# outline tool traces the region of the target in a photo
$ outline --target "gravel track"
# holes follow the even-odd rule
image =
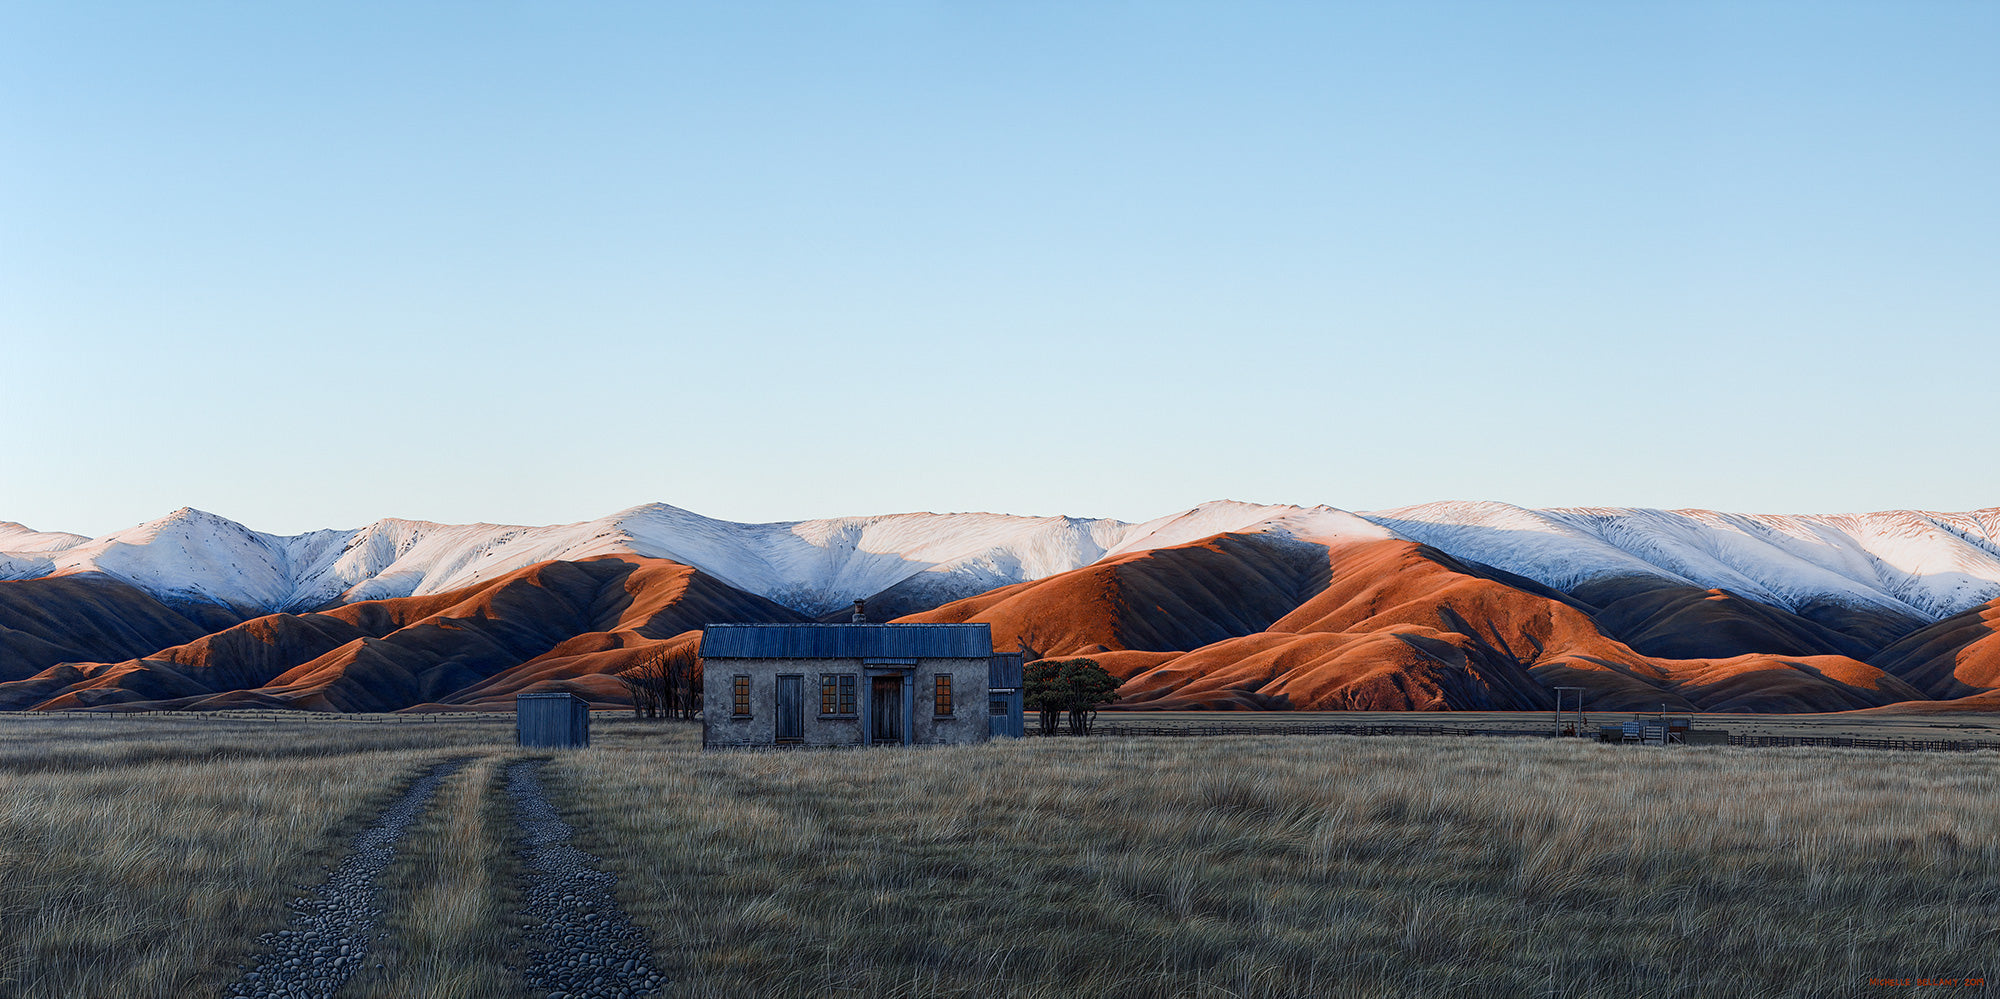
[[[294,915],[287,929],[259,936],[258,943],[265,952],[253,960],[251,970],[224,994],[233,997],[332,997],[361,966],[368,953],[369,939],[381,911],[376,879],[394,857],[394,847],[428,803],[444,780],[471,761],[469,756],[434,765],[357,837],[352,851],[310,895],[291,902]]]
[[[527,850],[522,913],[527,917],[530,960],[522,976],[536,991],[553,999],[594,999],[598,997],[636,997],[657,994],[666,981],[654,964],[645,931],[633,924],[617,903],[613,893],[616,877],[597,868],[598,859],[567,844],[573,831],[546,798],[538,774],[543,761],[522,761],[508,766],[506,785]]]

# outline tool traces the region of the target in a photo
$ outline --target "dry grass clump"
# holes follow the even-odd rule
[[[2000,949],[2000,774],[1993,754],[1893,754],[1846,750],[1651,750],[1541,741],[1316,737],[1019,741],[956,749],[799,753],[699,753],[687,732],[667,746],[622,745],[615,739],[556,760],[583,847],[607,858],[628,911],[653,934],[657,959],[680,995],[1249,996],[1470,994],[1504,996],[1796,996],[1890,994],[1870,979],[1987,976]]]
[[[0,995],[38,997],[171,997],[216,992],[254,945],[254,937],[286,922],[285,905],[345,852],[352,836],[423,769],[484,739],[465,727],[450,748],[372,748],[408,741],[419,727],[348,725],[289,727],[273,722],[251,727],[171,721],[7,720],[0,724],[0,846]],[[450,726],[424,727],[421,743],[440,738]]]
[[[228,713],[79,714],[67,716],[26,713],[0,713],[0,773],[187,760],[214,761],[254,757],[321,756],[367,750],[451,749],[473,742],[512,743],[513,719],[497,719],[429,721],[427,716],[366,715],[352,716],[270,712]]]
[[[384,875],[382,939],[375,943],[370,962],[342,994],[373,999],[478,999],[528,994],[523,980],[508,968],[524,944],[519,920],[517,838],[503,785],[506,757],[492,756],[476,761],[449,779],[432,805],[398,849],[398,855]]]
[[[548,786],[584,848],[619,875],[618,900],[653,939],[656,960],[680,996],[1792,996],[1985,994],[1982,987],[1875,987],[1871,980],[1987,977],[2000,950],[2000,756],[1829,750],[1640,749],[1528,740],[1257,737],[1005,741],[955,749],[702,754],[692,727],[608,723],[591,750],[555,754]],[[481,756],[447,783],[384,877],[384,938],[349,996],[519,996],[518,838],[501,780],[515,749],[505,723],[0,720],[0,996],[212,995],[359,831],[423,769],[450,756]]]

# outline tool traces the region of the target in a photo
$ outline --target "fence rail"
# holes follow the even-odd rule
[[[1438,736],[1552,738],[1551,732],[1516,729],[1493,729],[1439,725],[1412,725],[1315,723],[1282,725],[1218,724],[1152,725],[1107,722],[1093,727],[1094,734],[1107,737],[1184,737],[1250,735]],[[1998,747],[1988,742],[1970,740],[1828,736],[1799,736],[1729,734],[1728,746],[1754,748],[1835,747],[1910,751],[1967,752]]]
[[[1779,748],[1798,747],[1841,747],[1917,751],[1950,752],[1966,752],[1995,747],[1990,743],[1968,740],[1853,737],[1835,736],[1780,736],[1731,734],[1728,742],[1730,746]]]
[[[1143,725],[1119,723],[1093,725],[1093,734],[1105,736],[1210,736],[1233,735],[1346,735],[1369,736],[1405,735],[1442,736],[1547,737],[1550,733],[1507,729],[1489,729],[1436,725],[1382,725],[1319,723],[1264,725],[1234,724]]]
[[[417,724],[442,721],[512,721],[516,715],[512,712],[443,712],[404,714],[392,713],[353,714],[302,710],[252,709],[247,711],[226,710],[214,711],[112,711],[78,710],[3,712],[0,716],[27,719],[48,719],[52,718],[114,720],[129,719],[151,720],[168,719],[247,721],[299,721],[311,723],[378,723]]]

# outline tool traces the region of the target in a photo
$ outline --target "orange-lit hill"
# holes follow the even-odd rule
[[[581,561],[539,563],[473,587],[438,594],[361,602],[318,613],[266,615],[174,647],[120,662],[59,664],[24,680],[0,684],[0,708],[218,708],[264,706],[336,711],[384,711],[509,705],[515,693],[539,689],[568,689],[601,704],[624,703],[627,695],[613,674],[632,667],[656,649],[696,640],[701,625],[720,620],[798,621],[801,616],[763,598],[743,593],[683,564],[634,556],[608,556]]]
[[[1678,659],[1643,655],[1601,630],[1591,605],[1490,568],[1464,563],[1422,544],[1396,540],[1336,540],[1320,545],[1264,535],[1221,535],[1188,545],[1143,552],[956,602],[904,620],[988,622],[1003,647],[1030,633],[1048,655],[1090,654],[1123,679],[1122,704],[1131,708],[1456,709],[1541,708],[1551,703],[1549,689],[1559,684],[1585,687],[1592,707],[1615,710],[1657,708],[1716,711],[1820,711],[1865,708],[1924,696],[1895,677],[1846,655],[1750,653]],[[1794,623],[1719,593],[1704,596],[1717,610],[1677,610],[1745,624],[1731,643],[1758,629],[1799,642],[1811,653],[1831,639]]]
[[[1874,662],[1911,683],[1932,698],[1951,699],[1976,697],[2000,690],[2000,600],[1993,600],[1911,633],[1874,657]],[[1994,698],[1987,695],[1980,703],[1994,703]]]
[[[172,606],[128,584],[94,572],[32,579],[0,581],[0,652],[0,682],[27,678],[57,663],[119,659],[147,654],[159,648],[191,641],[241,619],[213,605]]]

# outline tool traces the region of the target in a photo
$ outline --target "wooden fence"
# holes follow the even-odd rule
[[[1401,735],[1446,736],[1549,737],[1550,733],[1508,729],[1490,729],[1437,725],[1417,725],[1314,723],[1262,725],[1252,724],[1201,724],[1153,725],[1118,723],[1105,723],[1093,726],[1093,735],[1114,737],[1141,736],[1302,735],[1337,735],[1380,736]]]
[[[403,714],[381,713],[353,714],[300,710],[254,709],[250,711],[28,711],[0,713],[0,717],[16,717],[24,719],[45,719],[50,718],[111,720],[126,719],[183,719],[205,721],[295,721],[333,723],[417,723],[466,720],[513,721],[515,712],[444,712]]]
[[[1095,725],[1092,733],[1102,737],[1166,736],[1293,735],[1428,736],[1553,738],[1552,732],[1517,729],[1493,729],[1440,725],[1353,724],[1326,723],[1284,724],[1212,724],[1150,725],[1119,722]],[[1966,752],[1997,747],[1993,743],[1971,740],[1730,734],[1729,746],[1754,748],[1835,747],[1909,751]]]
[[[1840,736],[1792,736],[1731,734],[1728,742],[1730,746],[1779,748],[1796,747],[1843,747],[1893,750],[1947,752],[1967,752],[1996,747],[1991,743],[1968,740],[1852,737]]]

